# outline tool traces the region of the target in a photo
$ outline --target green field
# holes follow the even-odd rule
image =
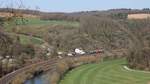
[[[20,37],[21,44],[42,44],[43,42],[43,40],[39,38],[26,36],[27,35],[19,35]]]
[[[31,19],[27,18],[22,21],[21,19],[15,19],[15,21],[11,22],[6,22],[4,26],[5,26],[5,30],[10,32],[11,30],[12,32],[12,27],[17,26],[21,27],[22,26],[34,26],[32,27],[36,26],[34,27],[39,26],[44,26],[48,25],[49,26],[54,25],[69,26],[78,27],[79,25],[79,23],[77,22],[66,21],[60,20],[41,20],[37,18],[38,19],[33,18]]]
[[[15,35],[14,28],[16,28],[15,30],[19,33],[29,34],[28,33],[41,37],[43,37],[43,35],[48,33],[49,29],[53,28],[55,25],[59,25],[60,28],[61,26],[65,28],[69,26],[74,27],[80,26],[79,25],[79,23],[77,22],[62,21],[50,20],[41,20],[37,18],[38,19],[33,18],[31,19],[27,18],[23,21],[26,23],[23,23],[21,19],[15,19],[15,21],[11,22],[7,22],[4,24],[5,30],[6,31],[12,33],[14,33]],[[26,36],[27,35],[20,35],[22,34],[19,35],[21,42],[21,44],[42,44],[43,42],[43,40],[39,38]]]
[[[48,20],[46,21],[38,19],[28,19],[28,20],[27,24],[30,25],[34,25],[32,24],[39,25],[43,25],[41,24],[45,25],[49,24],[58,25],[62,25],[75,26],[79,26],[79,23],[78,22],[74,22],[64,21],[59,20],[61,21],[55,20]]]
[[[150,83],[150,74],[142,72],[136,71],[129,71],[123,68],[123,65],[126,64],[126,61],[121,59],[122,60],[117,60],[102,62],[104,63],[94,64],[89,64],[81,66],[75,69],[74,69],[67,74],[65,75],[64,79],[61,80],[59,84],[148,84],[149,81]]]
[[[61,20],[42,20],[38,18],[33,18],[31,19],[27,18],[22,21],[21,19],[16,19],[15,22],[19,25],[47,25],[51,24],[56,25],[66,25],[75,26],[79,26],[79,23],[78,22],[74,22]]]

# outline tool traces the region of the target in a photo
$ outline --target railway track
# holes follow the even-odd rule
[[[15,76],[17,76],[19,73],[22,73],[28,71],[30,68],[32,68],[32,67],[36,67],[36,68],[44,68],[44,66],[49,65],[49,66],[57,62],[57,59],[55,58],[47,61],[44,61],[44,62],[36,63],[36,64],[33,64],[29,66],[27,66],[17,70],[14,71],[6,75],[0,79],[0,84],[8,84],[11,83],[12,80],[15,78]],[[43,71],[46,71],[46,70],[43,70]],[[48,70],[48,69],[47,69]]]
[[[22,68],[14,71],[4,76],[0,79],[0,84],[10,84],[11,83],[13,79],[15,79],[16,76],[21,73],[26,72],[33,67],[34,67],[39,70],[44,71],[44,72],[50,70],[51,68],[52,70],[55,65],[55,63],[56,63],[60,60],[70,58],[75,59],[73,58],[78,58],[84,56],[90,56],[88,55],[79,55],[81,56],[67,57],[61,59],[57,58],[55,58],[45,61],[33,64]]]

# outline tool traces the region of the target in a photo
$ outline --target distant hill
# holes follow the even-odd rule
[[[24,14],[25,17],[40,17],[41,19],[48,20],[64,20],[75,21],[79,21],[80,17],[84,15],[91,15],[103,17],[103,16],[107,16],[114,17],[115,15],[115,19],[117,17],[119,17],[119,19],[122,19],[122,15],[123,15],[123,19],[124,19],[124,15],[127,15],[127,17],[129,13],[129,18],[133,17],[132,13],[133,14],[146,14],[150,14],[150,10],[149,8],[139,9],[123,9],[125,8],[119,9],[113,9],[101,11],[98,10],[94,11],[82,11],[69,13],[61,12],[45,12],[34,10],[24,9],[20,9],[4,8],[0,8],[0,16],[5,16],[10,15],[12,14],[6,14],[8,13],[19,12],[23,14]],[[143,18],[148,15],[141,16],[141,15],[140,16],[140,18]],[[133,15],[135,16],[135,17],[137,16]]]

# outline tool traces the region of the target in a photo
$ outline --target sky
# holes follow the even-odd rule
[[[135,9],[150,8],[150,0],[22,0],[22,3],[21,8],[30,9],[36,9],[41,11],[50,12],[68,12],[85,11],[100,10],[104,10],[116,8],[130,8]],[[16,7],[18,8],[21,3],[20,4],[20,0],[0,0],[0,7],[11,7],[9,6],[16,8]],[[13,3],[13,4],[10,3],[14,2]]]

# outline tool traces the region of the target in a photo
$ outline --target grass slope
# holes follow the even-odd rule
[[[122,60],[117,60],[102,62],[104,63],[94,64],[90,64],[84,65],[75,69],[74,69],[67,74],[66,75],[63,80],[60,81],[60,84],[148,84],[148,83],[150,80],[150,74],[140,72],[136,72],[128,71],[123,68],[123,64],[126,64],[126,61],[121,59]]]
[[[19,35],[20,37],[21,44],[32,44],[30,43],[35,44],[42,44],[43,42],[43,40],[39,38],[26,36],[27,35]]]

